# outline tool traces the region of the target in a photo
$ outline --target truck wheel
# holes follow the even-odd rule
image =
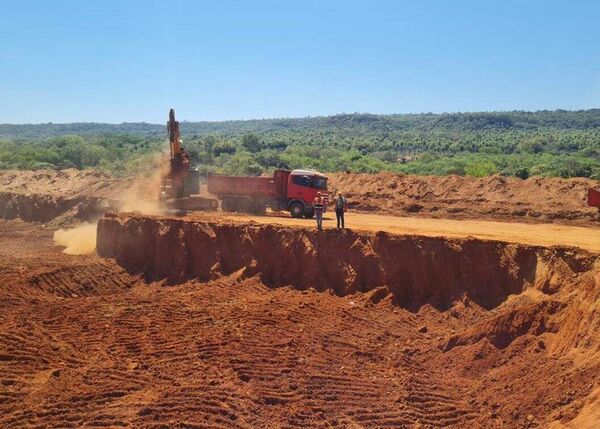
[[[266,209],[265,205],[260,203],[261,202],[255,202],[251,204],[250,208],[250,212],[253,214],[264,214]]]
[[[304,205],[300,202],[295,201],[297,202],[293,202],[290,206],[290,212],[293,218],[302,218],[304,214]]]
[[[250,213],[251,211],[251,203],[248,199],[244,198],[240,198],[237,202],[237,211],[243,213]]]
[[[304,217],[308,219],[314,218],[315,214],[314,209],[306,209],[305,214],[304,212]]]
[[[221,206],[223,211],[232,212],[234,212],[236,209],[236,204],[235,200],[227,199],[223,199],[222,202]]]

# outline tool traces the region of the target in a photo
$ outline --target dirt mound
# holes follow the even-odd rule
[[[379,212],[400,215],[418,214],[427,216],[514,219],[533,221],[556,221],[572,223],[598,223],[598,210],[587,206],[587,188],[598,187],[598,182],[587,179],[567,179],[534,177],[524,180],[518,178],[497,176],[482,178],[455,176],[416,176],[387,173],[373,174],[356,174],[336,173],[329,175],[331,187],[344,193],[348,198],[350,206],[355,210]]]
[[[0,171],[0,189],[4,191],[11,191],[26,194],[35,194],[54,195],[68,197],[85,195],[108,198],[118,193],[123,186],[129,183],[132,179],[115,179],[104,173],[96,170],[87,170],[68,169],[64,170],[12,170]]]
[[[49,222],[54,220],[58,224],[68,222],[96,219],[106,211],[112,208],[109,201],[102,198],[87,196],[81,196],[65,197],[42,194],[23,194],[11,192],[0,192],[0,218],[7,219],[14,219],[19,218],[26,221]]]
[[[597,209],[587,207],[586,197],[588,187],[598,187],[598,182],[586,179],[567,179],[534,177],[526,180],[497,176],[482,178],[454,176],[413,176],[388,173],[372,174],[358,174],[334,173],[330,175],[330,187],[344,193],[347,197],[352,210],[406,216],[420,216],[446,218],[470,218],[507,219],[531,222],[555,222],[598,226],[599,217]],[[51,170],[27,171],[0,171],[0,192],[57,196],[63,198],[86,196],[127,203],[126,210],[144,209],[144,213],[156,213],[145,209],[149,202],[155,201],[157,197],[158,181],[157,170],[150,169],[147,177],[135,178],[113,178],[99,171],[70,169],[57,171]],[[202,195],[209,197],[206,189],[202,188]]]
[[[159,170],[151,171],[145,176],[115,179],[100,171],[68,169],[64,170],[14,171],[0,171],[0,218],[9,219],[20,218],[27,221],[51,222],[61,225],[83,221],[94,221],[108,210],[123,210],[152,214],[162,213],[158,203]]]

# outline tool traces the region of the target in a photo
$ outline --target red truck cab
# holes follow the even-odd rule
[[[295,217],[314,217],[313,201],[320,191],[327,205],[327,177],[319,172],[308,170],[294,170],[289,174],[287,188],[287,196],[290,213]]]

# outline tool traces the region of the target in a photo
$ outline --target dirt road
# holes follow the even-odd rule
[[[554,224],[531,224],[511,222],[486,221],[476,220],[458,220],[387,216],[361,213],[348,213],[346,216],[347,226],[356,230],[377,232],[382,231],[400,234],[409,234],[429,236],[460,237],[472,236],[477,238],[546,246],[560,245],[567,246],[573,246],[600,253],[600,223],[598,228],[577,227]],[[295,219],[288,216],[273,213],[266,216],[260,216],[236,214],[223,215],[219,213],[220,218],[238,222],[245,222],[250,221],[262,224],[279,224],[287,226],[294,226],[315,227],[315,221],[311,219]],[[324,228],[336,228],[335,215],[327,212],[324,219]],[[192,214],[192,218],[204,218],[216,214]]]

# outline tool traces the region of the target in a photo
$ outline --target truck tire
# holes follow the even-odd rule
[[[266,210],[266,206],[260,202],[253,202],[251,203],[249,211],[253,214],[264,214]]]
[[[312,207],[310,208],[307,207],[305,210],[304,217],[308,219],[314,218],[315,214],[314,210]]]
[[[304,215],[305,211],[304,204],[298,201],[296,201],[290,204],[290,214],[295,218],[302,218]]]
[[[236,211],[236,201],[228,198],[222,200],[222,202],[221,206],[223,211],[232,212]]]
[[[251,202],[249,199],[245,198],[241,198],[237,199],[237,204],[236,211],[243,213],[250,213],[251,211]]]

